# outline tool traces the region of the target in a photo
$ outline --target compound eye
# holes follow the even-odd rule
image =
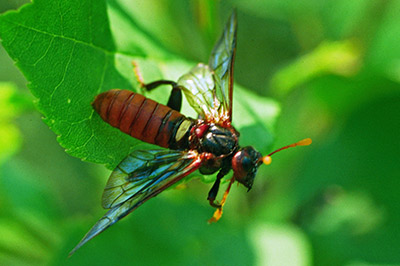
[[[254,163],[253,165],[251,158],[249,156],[245,156],[242,158],[241,165],[242,167],[245,172],[250,172],[254,166]]]
[[[249,189],[250,189],[254,181],[254,178],[259,164],[258,162],[260,157],[262,156],[251,147],[245,147],[237,152],[232,159],[232,168],[234,172],[234,176],[237,181],[242,184]]]

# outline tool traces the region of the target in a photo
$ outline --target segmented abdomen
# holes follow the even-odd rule
[[[137,139],[164,147],[176,146],[180,139],[176,139],[178,131],[187,130],[190,128],[183,129],[181,125],[188,124],[189,119],[180,113],[166,106],[156,102],[141,95],[128,90],[113,89],[109,91],[99,94],[92,103],[93,107],[99,114],[104,121]]]

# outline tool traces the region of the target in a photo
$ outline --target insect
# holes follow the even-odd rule
[[[276,152],[291,147],[310,144],[312,139],[306,139],[275,151],[266,156],[262,155],[252,147],[239,147],[239,133],[232,125],[233,72],[236,44],[237,21],[235,12],[233,12],[219,40],[213,49],[208,64],[199,64],[177,81],[161,80],[145,84],[137,71],[136,74],[144,89],[152,90],[161,85],[172,85],[172,93],[166,106],[131,91],[115,89],[99,94],[95,99],[92,105],[104,121],[137,139],[169,149],[143,150],[136,150],[123,160],[112,173],[105,187],[102,199],[102,206],[109,210],[90,230],[72,251],[70,255],[91,239],[147,201],[196,170],[205,175],[218,172],[215,182],[210,190],[207,198],[211,206],[217,208],[210,222],[218,221],[222,214],[222,208],[233,182],[237,181],[250,191],[258,168],[262,163],[269,164],[271,160],[270,156]],[[182,92],[199,117],[195,119],[189,118],[180,113],[182,98]],[[220,204],[215,200],[219,190],[221,179],[233,169],[233,174]]]

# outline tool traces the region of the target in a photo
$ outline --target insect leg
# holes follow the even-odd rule
[[[224,175],[225,175],[221,170],[218,174],[216,179],[212,187],[209,192],[207,199],[212,207],[219,208],[222,206],[214,201],[218,193],[220,185],[220,182]]]
[[[228,195],[231,187],[232,185],[235,181],[235,177],[232,177],[227,188],[221,201],[220,206],[214,213],[212,218],[209,219],[208,223],[210,223],[217,222],[222,216],[223,211],[223,207],[227,198]]]
[[[176,82],[167,80],[160,80],[146,84],[143,84],[143,88],[147,89],[146,90],[150,91],[156,88],[161,85],[170,85],[173,87],[168,101],[167,106],[176,111],[180,112],[182,104],[182,94],[181,89]]]
[[[179,112],[180,112],[182,105],[182,92],[179,86],[175,83],[174,84],[168,101],[167,106]]]
[[[168,80],[160,80],[149,83],[145,83],[141,74],[138,66],[136,62],[132,60],[132,64],[134,68],[134,72],[137,80],[139,82],[140,86],[146,90],[150,91],[162,85],[171,85],[172,89],[171,94],[168,101],[167,106],[174,110],[180,112],[182,104],[182,94],[181,89],[176,82]]]

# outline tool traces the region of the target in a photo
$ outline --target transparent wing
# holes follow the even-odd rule
[[[209,66],[204,64],[200,63],[179,79],[178,83],[181,87],[189,103],[195,110],[200,116],[208,121],[213,121],[218,118],[219,112],[221,105],[219,100],[215,97],[214,88],[214,79]]]
[[[201,117],[210,122],[220,123],[231,122],[232,110],[233,82],[233,68],[236,46],[236,35],[237,29],[236,12],[233,12],[227,24],[221,37],[215,46],[211,54],[208,65],[203,64],[199,64],[188,73],[182,76],[177,82],[182,88],[189,103]]]
[[[103,194],[102,203],[103,207],[110,209],[90,230],[78,244],[70,253],[71,255],[84,244],[113,224],[134,210],[149,199],[157,195],[164,190],[199,168],[201,161],[200,156],[195,152],[190,151],[158,150],[139,150],[132,153],[120,163],[112,173],[108,181]]]
[[[236,12],[235,10],[229,19],[229,20],[220,39],[214,47],[209,60],[209,65],[213,72],[214,81],[215,85],[215,90],[216,96],[220,101],[223,105],[222,109],[229,114],[227,115],[231,122],[232,110],[233,88],[233,70],[236,48],[237,25]]]

